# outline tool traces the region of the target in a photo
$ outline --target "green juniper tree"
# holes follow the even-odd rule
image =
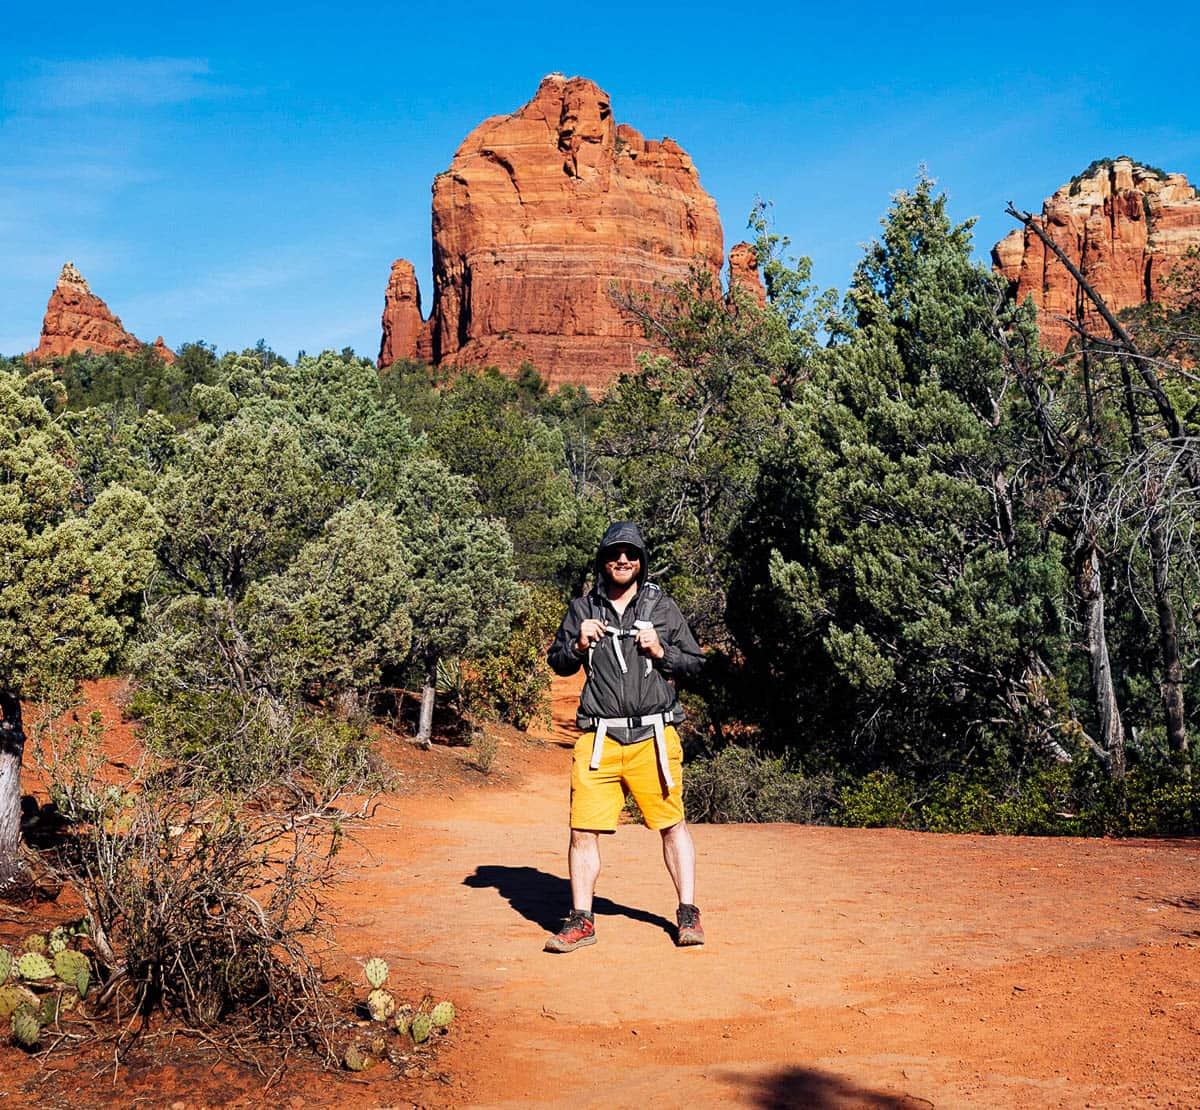
[[[785,413],[780,437],[765,452],[755,502],[734,537],[742,561],[734,622],[747,658],[779,694],[775,729],[786,742],[827,762],[864,770],[888,766],[927,774],[947,760],[987,759],[1021,735],[1030,692],[1059,648],[1059,554],[1014,505],[1003,458],[1006,386],[1000,352],[988,326],[999,292],[993,278],[970,260],[969,225],[952,225],[931,182],[923,178],[914,192],[899,194],[855,276],[834,346],[813,361]]]
[[[25,737],[20,699],[44,694],[57,683],[99,674],[121,646],[133,620],[133,600],[150,576],[160,521],[140,494],[112,485],[85,506],[70,437],[52,420],[42,402],[27,395],[22,380],[4,372],[0,377],[0,612],[0,888],[10,885],[20,872],[20,770]]]

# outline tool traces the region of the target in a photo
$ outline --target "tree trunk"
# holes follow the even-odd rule
[[[1178,768],[1185,778],[1191,778],[1191,769],[1188,754],[1189,747],[1183,701],[1183,670],[1179,653],[1177,628],[1174,607],[1170,597],[1167,574],[1169,555],[1157,515],[1153,513],[1148,528],[1150,545],[1154,595],[1159,627],[1160,648],[1163,670],[1160,687],[1165,716],[1168,745],[1177,762]]]
[[[1076,549],[1076,587],[1080,603],[1085,645],[1089,658],[1094,704],[1100,727],[1099,741],[1108,756],[1110,777],[1118,780],[1123,779],[1125,772],[1124,734],[1113,684],[1106,637],[1104,599],[1098,555],[1094,543],[1082,541]]]
[[[430,664],[427,673],[425,684],[422,689],[422,696],[418,732],[416,738],[416,744],[426,749],[431,749],[432,722],[436,690],[436,662]]]
[[[0,895],[22,873],[20,853],[21,841],[21,799],[20,776],[25,738],[19,697],[14,691],[0,689],[0,783]]]

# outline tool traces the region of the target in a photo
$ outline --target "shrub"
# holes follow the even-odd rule
[[[1136,834],[1175,835],[1194,833],[1198,828],[1197,814],[1200,810],[1199,800],[1193,781],[1182,779],[1175,773],[1143,767],[1135,767],[1125,777],[1125,799],[1129,832]]]
[[[766,757],[746,748],[729,746],[711,758],[692,761],[684,778],[684,800],[689,817],[694,820],[716,823],[739,822],[771,822],[828,823],[835,798],[833,777],[827,774],[809,777],[787,768],[783,759]]]
[[[502,719],[524,730],[538,723],[548,723],[550,714],[550,686],[552,675],[546,660],[547,649],[562,616],[563,603],[556,591],[543,587],[529,589],[503,650],[481,659],[472,677],[477,699],[491,705]]]
[[[854,784],[843,788],[840,794],[837,821],[840,825],[854,827],[910,827],[915,802],[914,790],[911,784],[900,779],[894,772],[876,770]]]
[[[98,715],[84,728],[75,726],[58,736],[50,726],[39,735],[38,756],[65,830],[51,856],[60,875],[78,889],[87,911],[90,939],[108,985],[101,997],[146,1018],[161,1009],[203,1029],[223,1024],[222,1043],[234,1046],[249,1034],[281,1047],[311,1046],[332,1061],[336,1003],[327,993],[314,954],[314,940],[328,925],[321,896],[335,880],[335,859],[348,815],[324,805],[301,814],[274,812],[260,800],[252,808],[199,788],[154,759],[116,779],[102,759]]]

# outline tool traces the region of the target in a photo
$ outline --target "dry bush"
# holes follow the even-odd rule
[[[92,943],[106,983],[100,997],[120,1024],[122,1046],[129,1047],[158,1011],[205,1033],[207,1039],[250,1055],[253,1042],[285,1050],[307,1046],[332,1063],[339,1008],[324,981],[318,957],[330,923],[322,899],[338,878],[337,856],[346,823],[366,810],[348,814],[327,801],[294,808],[304,794],[287,793],[293,808],[282,809],[262,799],[231,799],[197,786],[186,770],[151,757],[117,781],[102,756],[99,721],[95,716],[89,726],[42,730],[35,750],[63,825],[61,836],[47,854],[59,876],[79,892],[87,909]]]

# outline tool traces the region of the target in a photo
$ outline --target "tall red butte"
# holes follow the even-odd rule
[[[1191,249],[1200,247],[1200,197],[1182,174],[1168,174],[1136,164],[1126,157],[1094,163],[1085,174],[1059,189],[1044,202],[1039,223],[1115,312],[1165,297],[1161,281]],[[1007,278],[1019,301],[1031,294],[1037,309],[1042,343],[1048,348],[1061,353],[1074,333],[1063,317],[1088,330],[1107,336],[1107,328],[1087,297],[1082,296],[1069,272],[1031,230],[1020,228],[1011,232],[992,249],[994,267]]]
[[[48,303],[38,347],[30,356],[36,360],[82,352],[137,354],[145,344],[123,328],[120,317],[114,316],[104,301],[93,293],[85,278],[69,260],[63,267]],[[167,364],[175,362],[176,354],[167,347],[160,335],[152,347]]]
[[[433,183],[433,304],[429,320],[421,321],[419,293],[411,265],[400,259],[393,268],[384,312],[380,367],[402,358],[427,358],[436,364],[495,365],[510,374],[528,360],[551,386],[570,381],[600,393],[647,345],[639,326],[622,313],[609,294],[614,287],[637,296],[685,277],[693,264],[717,275],[723,260],[723,236],[715,200],[704,191],[690,157],[671,139],[647,140],[632,127],[614,121],[609,95],[588,79],[552,74],[543,79],[533,99],[514,114],[487,119],[467,136],[447,169]]]

